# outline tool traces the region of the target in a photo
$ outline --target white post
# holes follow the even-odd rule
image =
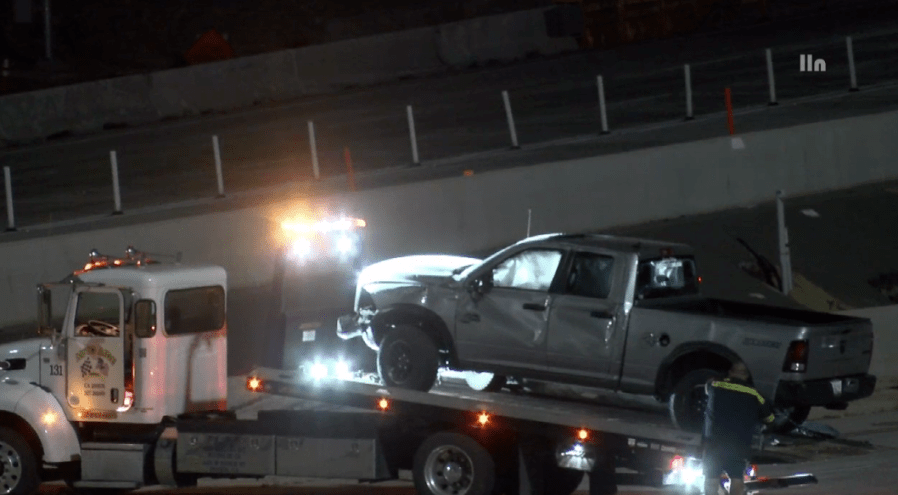
[[[692,93],[691,82],[691,72],[689,64],[685,64],[684,67],[685,87],[686,91],[686,120],[694,120],[693,107]]]
[[[213,135],[212,139],[217,180],[218,191],[218,195],[217,197],[221,198],[225,196],[224,192],[224,188],[222,168],[219,144],[218,135]]]
[[[605,102],[604,87],[603,82],[603,78],[601,75],[597,77],[598,95],[600,111],[601,129],[601,134],[609,134],[607,116]]]
[[[115,150],[111,150],[110,153],[110,161],[113,185],[114,203],[114,208],[113,215],[122,214],[121,201],[119,182],[117,158],[117,154]]]
[[[530,237],[531,228],[532,210],[533,209],[528,208],[527,229],[527,233],[526,237]]]
[[[772,57],[772,51],[768,48],[766,51],[766,57],[768,77],[769,88],[770,98],[769,105],[774,106],[778,104],[776,96],[775,87],[774,71]]]
[[[846,41],[848,58],[850,77],[850,91],[858,91],[855,65],[853,49],[853,45],[851,36],[846,36]]]
[[[506,90],[502,90],[502,95],[507,119],[512,143],[512,149],[519,149],[519,146],[513,114],[508,93]]]
[[[415,126],[414,122],[413,109],[411,105],[407,105],[407,115],[410,137],[413,164],[418,165],[420,164],[417,144]]]
[[[45,42],[45,53],[47,60],[52,62],[51,35],[52,26],[51,21],[50,0],[44,0],[44,20]]]
[[[313,172],[314,177],[317,181],[320,177],[320,173],[317,153],[317,149],[315,137],[314,125],[311,119],[308,123],[309,142],[310,144]]]
[[[776,192],[776,200],[779,242],[779,247],[781,274],[782,291],[784,295],[789,295],[793,289],[791,260],[787,228],[785,224],[785,219],[783,199],[784,193],[781,189]]]
[[[11,172],[9,166],[4,166],[4,178],[5,186],[6,204],[8,224],[7,231],[14,231],[16,230],[14,217],[13,202],[11,180]]]

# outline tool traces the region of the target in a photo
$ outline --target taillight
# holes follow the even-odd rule
[[[678,455],[672,458],[670,462],[670,470],[675,471],[684,468],[685,464],[685,459]]]
[[[807,340],[798,340],[792,342],[789,347],[783,367],[783,372],[806,372],[808,355],[809,349]]]

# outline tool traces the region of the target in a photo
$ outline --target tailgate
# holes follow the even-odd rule
[[[839,325],[829,325],[825,327],[810,327],[808,334],[809,351],[808,356],[808,367],[805,378],[809,380],[852,375],[867,373],[871,362],[874,339],[871,320],[861,319],[853,319]]]

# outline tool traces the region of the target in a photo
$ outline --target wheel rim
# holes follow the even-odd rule
[[[466,382],[470,388],[479,391],[483,390],[489,386],[495,375],[489,372],[466,372],[465,378]]]
[[[431,493],[442,495],[463,495],[468,492],[472,484],[474,474],[473,463],[468,455],[462,450],[453,446],[442,446],[433,450],[429,455],[424,466],[424,480]]]
[[[22,469],[21,458],[18,452],[11,446],[4,442],[0,441],[0,494],[8,494],[12,492],[19,483],[22,477]]]
[[[387,375],[393,383],[402,384],[408,381],[413,372],[412,352],[411,348],[406,342],[395,342],[390,347],[387,356]]]
[[[686,419],[685,417],[686,426],[694,429],[702,426],[704,420],[704,416],[708,401],[708,397],[705,391],[704,385],[695,385],[690,392],[686,409]]]

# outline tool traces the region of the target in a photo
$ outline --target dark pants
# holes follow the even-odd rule
[[[702,461],[704,474],[706,482],[706,495],[710,488],[714,486],[714,491],[711,495],[715,493],[718,485],[721,473],[725,472],[731,480],[738,480],[740,486],[745,472],[747,460],[750,453],[750,449],[740,448],[736,446],[719,444],[711,444],[705,447]]]

